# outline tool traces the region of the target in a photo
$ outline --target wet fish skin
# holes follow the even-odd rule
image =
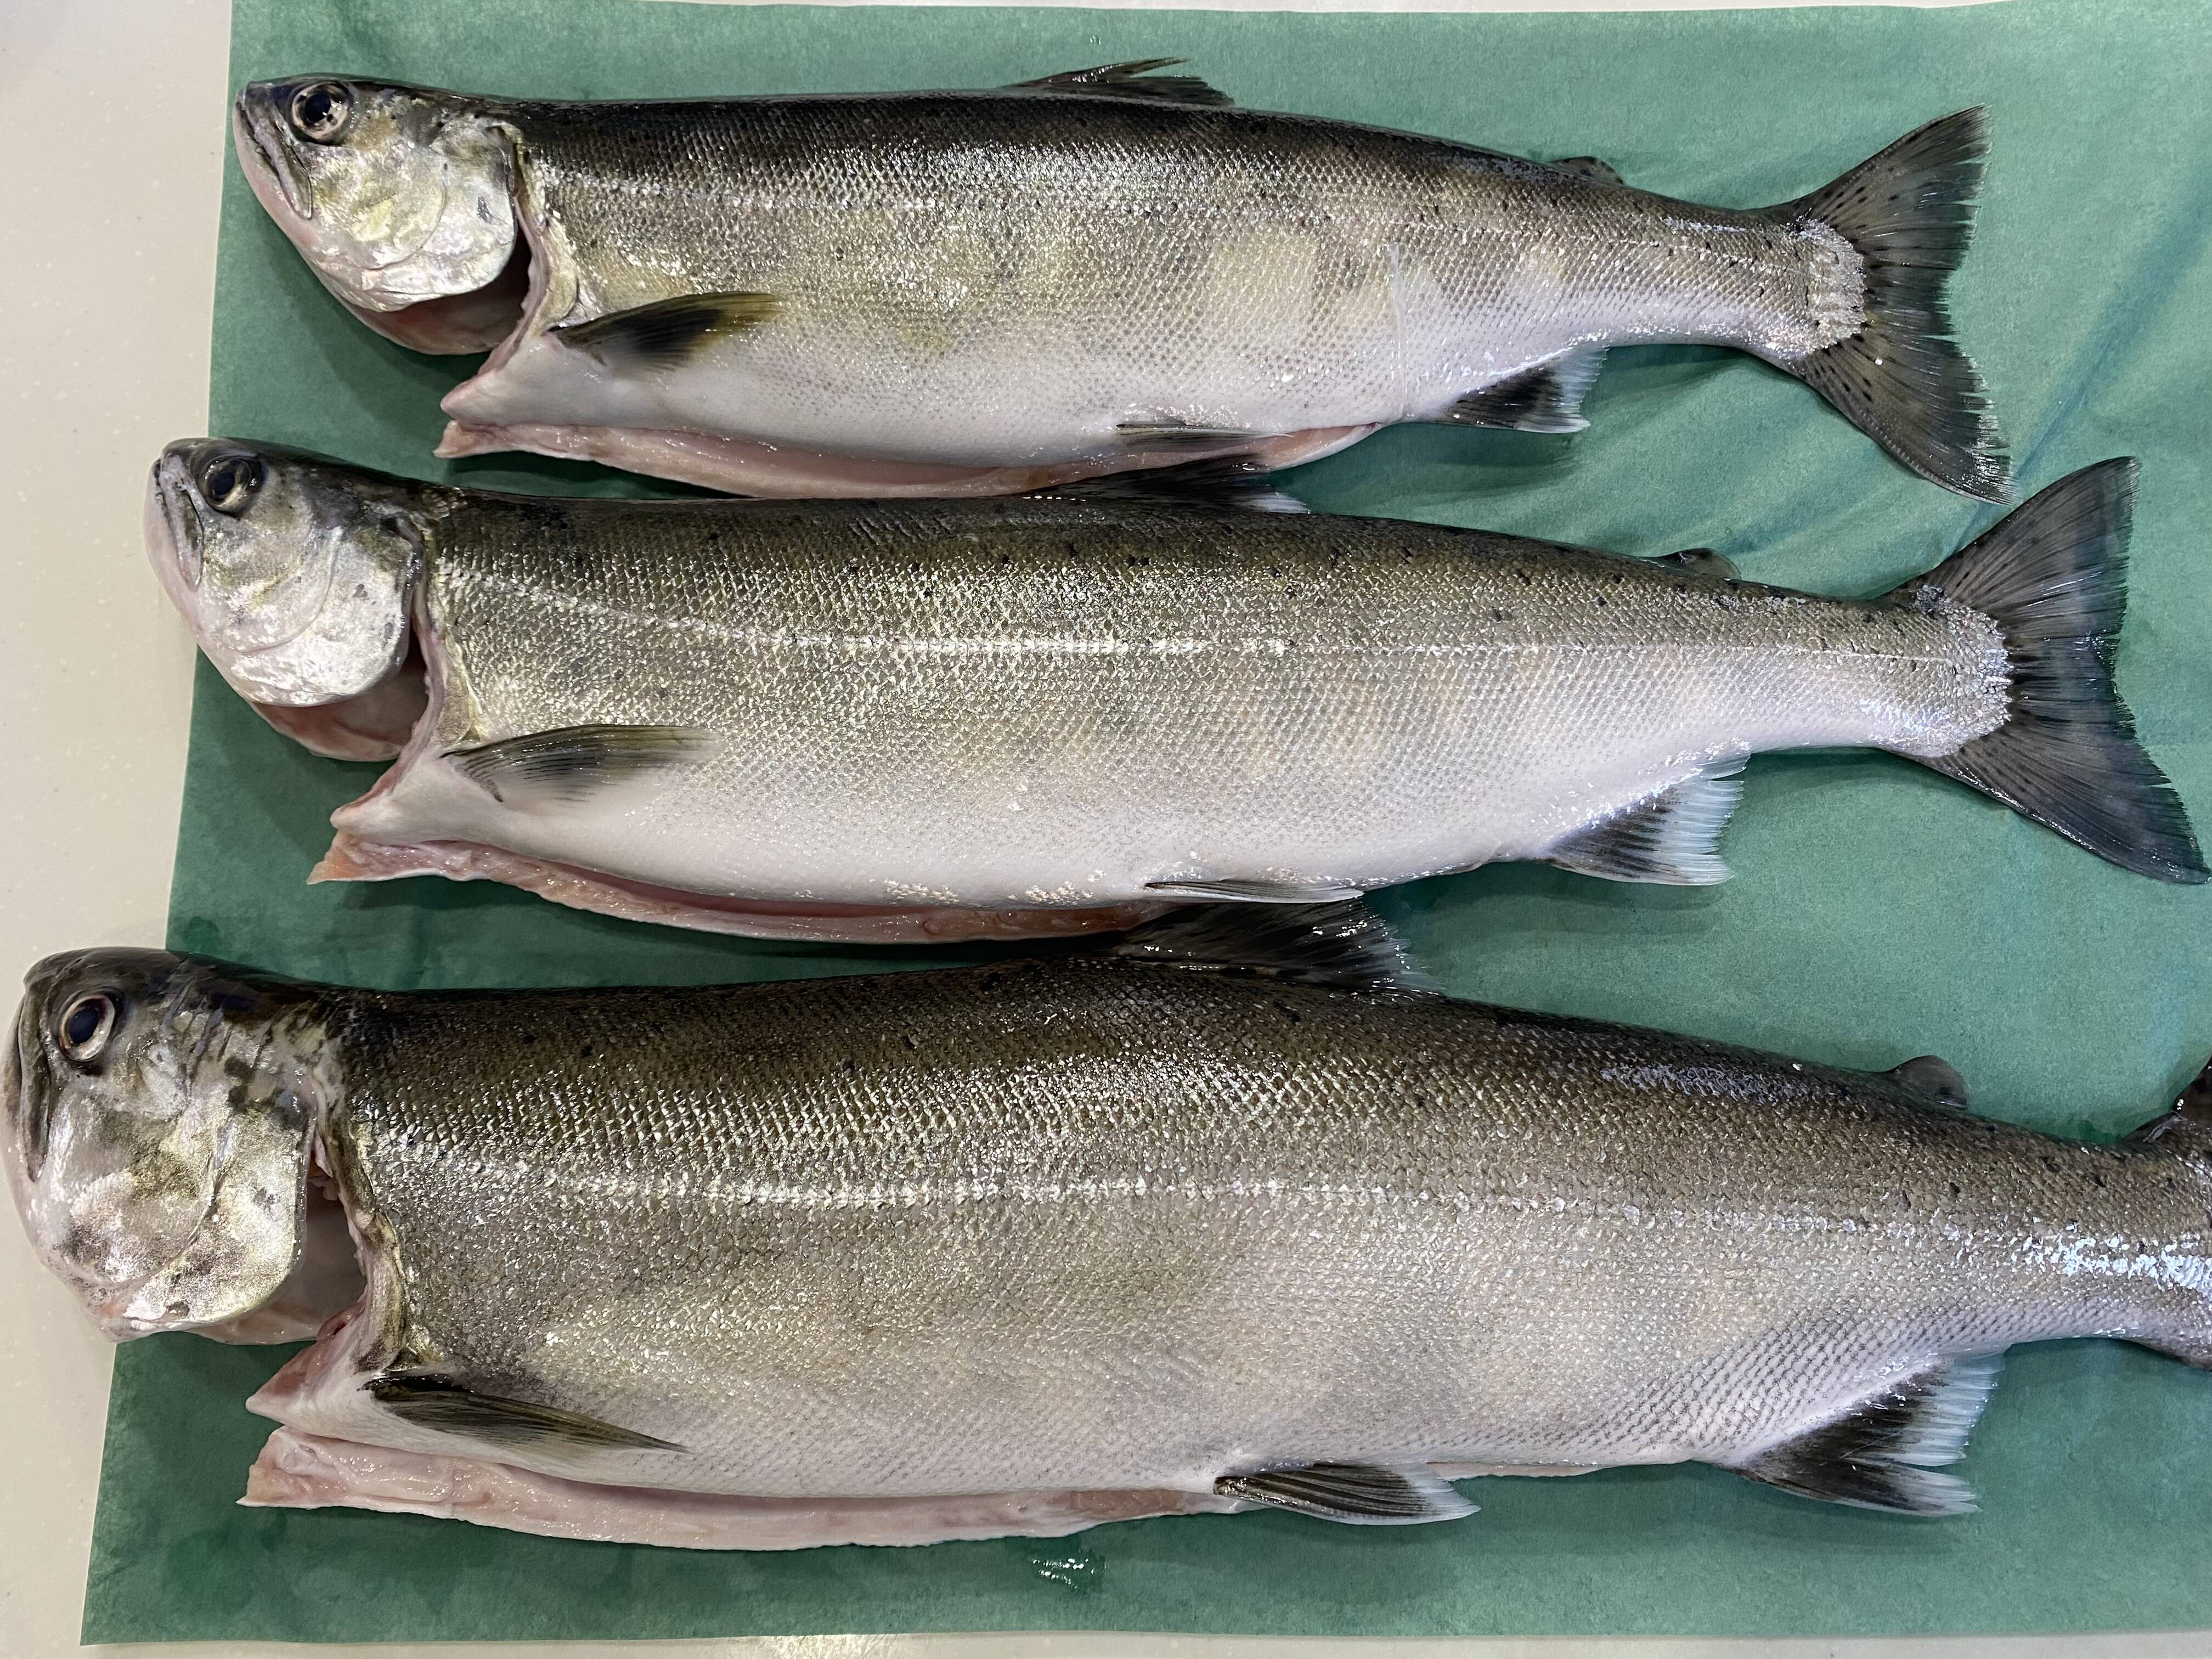
[[[434,871],[563,887],[571,902],[717,926],[844,930],[980,925],[1006,932],[1129,922],[1128,908],[1203,895],[1223,882],[1261,898],[1340,894],[1499,860],[1544,858],[1619,878],[1698,882],[1726,875],[1712,846],[1736,795],[1727,773],[1748,754],[1806,746],[1880,746],[1960,775],[2128,866],[2179,881],[2203,875],[2184,812],[2126,730],[2106,672],[2132,471],[2117,462],[2057,484],[1938,573],[1873,601],[1812,597],[1699,568],[1442,526],[1097,496],[938,502],[651,502],[518,498],[428,488],[409,515],[420,577],[386,574],[378,650],[411,611],[429,697],[402,761],[333,820],[341,834],[321,873],[374,878]],[[226,560],[157,544],[156,565],[204,570],[186,612],[219,667],[233,659],[236,577]],[[283,517],[242,568],[254,583],[289,556],[310,569],[347,543],[343,521],[309,539]],[[2054,737],[2017,722],[2041,652],[2081,724]],[[197,500],[189,444],[163,461],[156,492]],[[2031,745],[2002,779],[1978,779],[1970,757],[2019,738]],[[1969,604],[1970,569],[2022,569]],[[188,528],[206,515],[177,506],[155,518]],[[374,495],[362,519],[384,535],[387,511]],[[756,907],[708,913],[698,896]],[[339,500],[342,469],[317,475]]]
[[[304,76],[245,87],[234,117],[240,160],[262,202],[331,288],[371,325],[422,349],[497,349],[447,400],[447,455],[514,448],[582,456],[752,495],[1008,494],[1091,474],[1239,453],[1281,466],[1330,452],[1394,421],[1446,419],[1567,432],[1606,347],[1693,340],[1749,350],[1807,380],[1905,463],[1952,489],[2002,500],[2007,469],[1978,375],[1949,341],[1942,283],[1963,252],[1984,140],[1980,111],[1929,125],[1828,190],[1773,209],[1732,210],[1661,198],[1601,176],[1413,134],[1164,97],[1142,77],[965,93],[583,103],[489,98],[368,81]],[[334,137],[302,132],[301,104],[351,111]]]
[[[1239,1473],[1325,1462],[1546,1470],[1699,1460],[1863,1502],[1804,1449],[1842,1418],[1934,1375],[1959,1413],[1931,1462],[1954,1457],[1988,1378],[1973,1363],[2016,1341],[2102,1334],[2212,1362],[2212,1124],[2185,1109],[2120,1145],[2070,1143],[1942,1107],[1900,1082],[1651,1032],[1249,972],[1198,970],[1166,960],[1095,955],[881,977],[696,989],[403,995],[294,988],[315,1139],[368,1258],[367,1305],[257,1399],[293,1433],[677,1492],[891,1498],[1037,1491],[1206,1494]],[[682,1451],[431,1430],[379,1404],[363,1380],[420,1377],[682,1446]],[[222,986],[159,953],[47,963],[16,1030],[33,1047],[91,982],[206,999]],[[1942,1513],[1967,1502],[1950,1476],[1902,1468],[1875,1498]],[[9,1125],[14,1167],[32,1109],[86,1111],[83,1080],[52,1068]],[[1243,910],[1183,924],[1186,936],[1251,926]],[[185,1067],[186,1091],[226,1091],[220,1069]],[[70,1236],[37,1239],[51,1262]]]

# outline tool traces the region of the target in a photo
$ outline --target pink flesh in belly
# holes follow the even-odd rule
[[[1161,905],[1104,905],[1087,908],[985,909],[798,902],[689,893],[467,842],[434,841],[402,844],[367,840],[340,831],[309,881],[378,881],[430,873],[457,880],[489,879],[523,889],[566,906],[629,919],[753,937],[832,943],[939,944],[973,939],[1020,939],[1126,929],[1174,907]]]
[[[869,498],[974,496],[1018,494],[1119,471],[1146,470],[1230,456],[1249,458],[1256,471],[1281,469],[1332,453],[1372,433],[1374,425],[1319,428],[1230,444],[1217,450],[1142,452],[1042,465],[968,467],[847,456],[686,431],[529,423],[482,426],[450,422],[435,453],[441,459],[515,450],[598,462],[719,490],[756,496]]]
[[[1162,1515],[1231,1511],[1237,1505],[1213,1494],[1169,1491],[1046,1492],[925,1498],[769,1498],[597,1485],[471,1458],[392,1450],[279,1428],[271,1435],[249,1474],[244,1505],[307,1509],[340,1506],[449,1518],[540,1535],[700,1549],[786,1550],[841,1544],[902,1546],[1007,1536],[1056,1537],[1105,1522]]]

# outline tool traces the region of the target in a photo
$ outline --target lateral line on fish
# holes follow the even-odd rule
[[[1559,641],[1491,640],[1428,644],[1310,643],[1257,635],[1228,645],[1220,641],[1169,637],[1142,642],[1066,636],[1032,636],[1012,640],[835,634],[797,634],[721,624],[701,617],[662,617],[621,605],[551,592],[543,587],[494,574],[475,574],[471,582],[529,599],[549,608],[600,618],[633,621],[661,629],[710,637],[753,649],[830,649],[850,654],[986,655],[1064,654],[1097,656],[1138,653],[1183,655],[1219,651],[1246,654],[1370,657],[1539,653],[1565,656],[1662,650],[1648,641]],[[1676,647],[1705,654],[1743,654],[1771,659],[1865,654],[1893,663],[1948,666],[1949,659],[1926,653],[1891,651],[1860,653],[1788,641],[1683,641]]]

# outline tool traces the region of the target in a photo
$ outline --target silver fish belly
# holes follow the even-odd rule
[[[1804,746],[1882,747],[1972,783],[2120,863],[2172,880],[2203,877],[2180,805],[2127,732],[2106,669],[2132,471],[2110,463],[2055,486],[1940,569],[1875,601],[1832,599],[1746,582],[1710,561],[1643,561],[1447,527],[1101,497],[961,502],[661,503],[526,500],[417,486],[218,441],[173,447],[155,482],[155,563],[218,665],[287,729],[341,753],[386,703],[410,718],[387,734],[398,763],[340,812],[324,877],[376,878],[430,872],[513,881],[572,904],[692,925],[817,938],[927,939],[1125,926],[1149,907],[1210,896],[1300,902],[1501,860],[1543,859],[1609,878],[1696,884],[1726,876],[1715,848],[1746,756]],[[321,613],[280,598],[330,594]]]
[[[1230,453],[1288,465],[1409,419],[1567,432],[1607,346],[1698,340],[1751,351],[1806,380],[1905,464],[1955,489],[2001,500],[2006,466],[1978,376],[1949,340],[1941,288],[1963,251],[1984,143],[1978,110],[1929,125],[1820,192],[1769,210],[1720,210],[1630,190],[1602,167],[1561,168],[1413,134],[1231,108],[1207,88],[1109,69],[997,92],[601,104],[527,102],[352,81],[257,82],[239,97],[239,156],[264,205],[356,314],[411,344],[495,350],[447,400],[447,455],[513,447],[580,456],[750,494],[870,496],[1007,493],[1098,473]]]
[[[1443,1519],[1468,1507],[1442,1478],[1473,1468],[1560,1473],[1629,1463],[1710,1462],[1808,1495],[1933,1514],[1969,1506],[1953,1462],[2008,1344],[2100,1334],[2212,1361],[2212,1106],[2195,1099],[2118,1146],[2065,1142],[1958,1112],[1956,1074],[1925,1059],[1887,1075],[1847,1073],[1658,1034],[1454,1003],[1409,985],[1387,939],[1354,906],[1253,922],[1246,908],[1160,923],[1111,954],[914,975],[696,990],[397,996],[225,981],[217,970],[154,953],[44,964],[21,1018],[9,1155],[40,1250],[98,1304],[112,1244],[79,1217],[70,1164],[111,1137],[155,1133],[114,1075],[180,1004],[226,1006],[250,1066],[201,1060],[210,1044],[133,1063],[185,1094],[252,1103],[276,1073],[295,1083],[314,1149],[362,1249],[364,1299],[255,1399],[283,1424],[255,1478],[258,1501],[444,1510],[424,1470],[493,1497],[469,1518],[581,1535],[763,1544],[1063,1530],[1126,1514],[1270,1504],[1352,1522]],[[112,1072],[56,1053],[85,997],[112,994],[126,1008]],[[124,1158],[93,1213],[127,1231],[137,1169],[157,1188],[195,1165],[162,1141]],[[246,1139],[267,1187],[299,1178],[300,1152]],[[264,1285],[285,1264],[266,1250],[246,1260]]]

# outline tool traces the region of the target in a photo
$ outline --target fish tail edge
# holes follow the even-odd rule
[[[1942,756],[1918,757],[1923,763],[1991,797],[2122,868],[2170,883],[2194,884],[2208,879],[2207,866],[2182,800],[2141,744],[2113,680],[2113,659],[2125,606],[2125,560],[2137,467],[2132,458],[2118,458],[2084,468],[2048,487],[1935,569],[1895,590],[1890,599],[1905,604],[1954,601],[1989,617],[2001,631],[2008,659],[2009,706],[2004,724]]]
[[[2009,495],[2009,464],[1981,374],[1954,340],[1944,289],[1966,249],[1986,155],[1988,111],[1976,106],[1926,124],[1817,191],[1767,210],[1772,217],[1796,227],[1821,226],[1844,238],[1863,260],[1863,322],[1850,336],[1778,366],[1810,386],[1899,462],[1922,477],[1968,496],[2001,502]]]

